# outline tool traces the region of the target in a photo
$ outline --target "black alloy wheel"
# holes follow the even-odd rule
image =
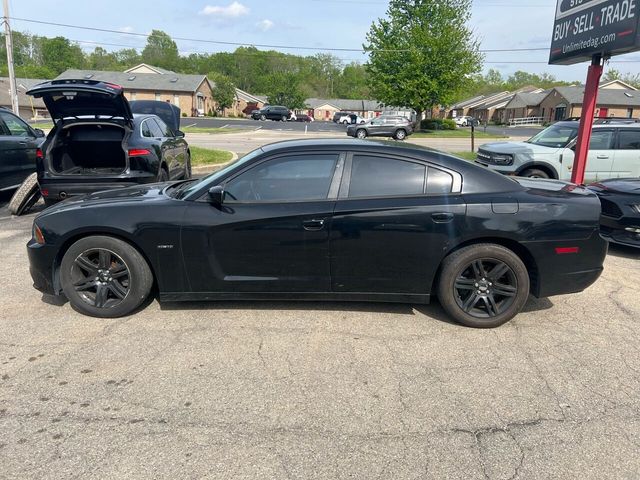
[[[121,304],[129,296],[131,275],[129,268],[122,258],[113,252],[102,248],[96,248],[84,251],[75,258],[71,271],[72,284],[79,297],[90,306],[98,308],[112,308]]]
[[[62,258],[59,273],[62,290],[74,309],[86,315],[102,318],[115,318],[130,314],[149,296],[153,283],[153,275],[145,259],[134,246],[122,240],[106,236],[89,236],[79,240],[69,247]]]
[[[475,260],[465,268],[456,279],[454,286],[456,302],[460,308],[470,315],[477,318],[489,318],[498,316],[512,305],[518,290],[518,284],[516,275],[508,265],[499,260],[487,258]]]
[[[455,320],[464,325],[477,328],[490,328],[502,325],[519,313],[528,299],[530,284],[529,274],[525,265],[518,255],[504,246],[493,244],[475,244],[460,249],[452,253],[444,259],[437,287],[437,295],[444,310]]]

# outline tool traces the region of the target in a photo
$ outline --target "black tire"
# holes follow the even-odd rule
[[[547,179],[551,178],[548,173],[543,170],[538,169],[534,168],[530,168],[523,171],[519,174],[519,176],[531,178],[536,178]]]
[[[394,134],[394,135],[393,139],[402,141],[402,140],[406,139],[407,135],[407,132],[403,129],[398,129]]]
[[[490,328],[497,327],[507,322],[520,312],[528,298],[530,282],[526,267],[520,258],[512,251],[502,246],[494,244],[476,244],[461,249],[446,257],[443,263],[437,290],[439,301],[446,312],[456,321],[467,326],[477,328]]]
[[[192,176],[191,157],[189,153],[187,153],[187,156],[185,164],[185,172],[183,178],[184,179],[190,179]]]
[[[32,173],[27,177],[13,195],[8,205],[9,212],[13,215],[18,216],[28,212],[39,199],[41,196],[36,173]]]
[[[356,137],[360,139],[365,139],[367,136],[368,135],[366,130],[364,129],[358,129],[356,132]]]
[[[167,171],[164,167],[161,167],[158,177],[158,182],[165,182],[169,181],[169,175]]]
[[[83,314],[100,318],[115,318],[130,314],[149,296],[153,283],[153,275],[144,257],[133,247],[124,241],[109,236],[90,236],[78,240],[66,252],[60,265],[60,282],[65,295],[74,309]]]
[[[265,121],[267,119],[266,115],[262,114],[260,116],[260,120],[263,121]]]

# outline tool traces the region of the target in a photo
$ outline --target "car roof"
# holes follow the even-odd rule
[[[597,119],[599,118],[594,119],[593,129],[610,127],[614,126],[622,128],[636,128],[640,127],[640,120],[631,118],[623,118],[607,117],[609,118]],[[560,126],[573,127],[577,128],[579,125],[579,120],[562,120],[564,121],[559,121],[553,124],[553,126],[559,125]]]

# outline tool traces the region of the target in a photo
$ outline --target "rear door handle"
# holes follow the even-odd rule
[[[311,220],[306,220],[302,222],[303,224],[303,228],[308,231],[317,231],[323,229],[325,220],[323,219],[309,219]]]
[[[597,158],[600,159],[607,159],[610,157],[607,155],[597,155]]]
[[[431,215],[432,220],[436,223],[447,223],[452,221],[454,217],[454,214],[449,212],[436,212]]]

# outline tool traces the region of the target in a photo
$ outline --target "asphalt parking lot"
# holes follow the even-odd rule
[[[31,286],[25,250],[34,214],[12,219],[6,210],[7,194],[0,196],[0,238],[3,256],[0,286],[0,478],[90,479],[183,478],[254,479],[432,478],[437,479],[589,478],[634,479],[640,477],[640,297],[640,251],[612,247],[602,279],[582,294],[529,301],[523,314],[497,330],[474,330],[449,323],[438,305],[423,306],[349,303],[239,303],[151,304],[134,316],[113,320],[92,319],[75,313],[70,307],[46,304]]]

